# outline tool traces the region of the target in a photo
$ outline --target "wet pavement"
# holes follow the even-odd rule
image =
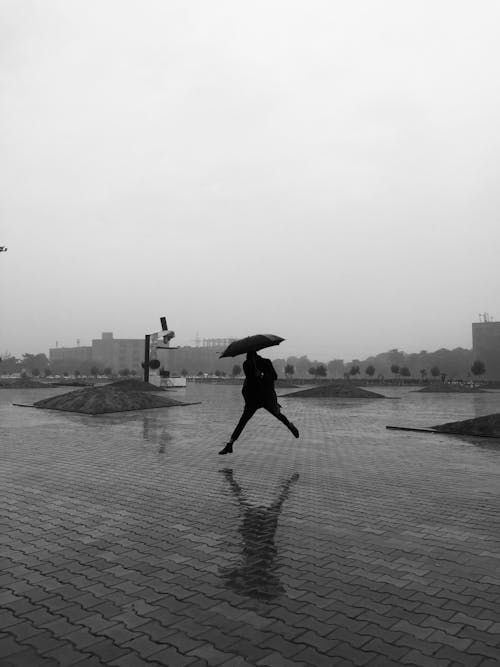
[[[171,394],[180,400],[201,401],[199,405],[97,417],[15,408],[11,402],[30,402],[49,395],[48,390],[0,390],[0,666],[13,665],[235,665],[347,665],[498,666],[500,662],[500,441],[385,430],[386,424],[422,426],[498,412],[500,394],[438,396],[416,394],[408,388],[376,388],[397,400],[376,401],[282,398],[283,411],[302,431],[298,441],[273,417],[261,410],[250,422],[230,456],[217,456],[240,415],[241,400],[237,386],[190,385]]]

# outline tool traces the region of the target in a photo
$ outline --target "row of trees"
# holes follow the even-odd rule
[[[20,359],[15,357],[7,352],[2,357],[0,361],[0,373],[5,374],[19,373],[23,375],[29,375],[33,377],[48,377],[56,375],[79,377],[83,375],[92,376],[96,377],[100,375],[104,375],[110,377],[113,375],[111,367],[100,367],[90,362],[64,362],[56,361],[51,365],[46,355],[42,353],[36,354],[24,353]],[[125,368],[119,371],[118,375],[123,376],[136,375],[138,371]]]
[[[442,349],[429,354],[425,349],[419,353],[408,354],[395,349],[361,361],[357,359],[345,364],[342,360],[333,360],[326,363],[311,360],[306,356],[283,359],[274,359],[273,363],[280,376],[304,378],[311,376],[318,378],[329,378],[355,377],[363,374],[368,378],[390,376],[405,378],[414,377],[425,380],[430,376],[434,378],[441,376],[459,378],[474,376],[482,376],[486,372],[485,365],[480,359],[473,362],[471,350],[457,348],[453,350]],[[50,363],[46,355],[42,353],[37,354],[25,353],[20,360],[6,352],[0,362],[0,373],[4,374],[25,372],[36,377],[41,376],[77,374],[90,376],[111,375],[111,367],[100,368],[95,362],[74,359]],[[242,371],[240,364],[234,364],[231,373],[232,378],[241,375]],[[130,370],[125,368],[120,370],[119,374],[125,376],[140,373],[140,369]],[[228,373],[215,370],[212,374],[226,377]],[[198,374],[204,375],[209,369],[199,369]],[[189,371],[183,367],[181,374],[187,376]]]

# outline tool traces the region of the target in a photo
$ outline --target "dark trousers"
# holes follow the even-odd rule
[[[243,413],[231,437],[231,441],[236,441],[239,436],[248,422],[259,408],[264,408],[286,426],[290,429],[290,423],[286,416],[281,413],[279,406],[275,401],[264,402],[246,401]]]

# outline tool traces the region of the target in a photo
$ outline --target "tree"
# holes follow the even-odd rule
[[[358,375],[360,372],[360,366],[356,364],[355,364],[351,366],[349,370],[349,375],[353,377],[356,375]]]
[[[290,377],[294,375],[295,371],[293,364],[287,363],[285,366],[284,372],[286,377]]]
[[[475,360],[472,365],[470,369],[473,375],[480,376],[484,374],[486,370],[485,365],[482,361],[478,360]]]
[[[372,365],[368,365],[365,370],[365,374],[371,378],[373,377],[376,371],[375,367]]]
[[[410,377],[411,375],[410,369],[406,366],[402,366],[400,370],[400,375],[404,377]]]
[[[130,375],[135,377],[137,375],[137,371],[134,369],[130,371]]]
[[[233,377],[234,378],[240,375],[241,375],[242,371],[241,365],[235,364],[232,369],[232,373],[231,373]]]
[[[390,367],[391,374],[392,372],[394,376],[400,375],[399,374],[400,370],[400,366],[397,364],[393,363]]]
[[[75,369],[73,375],[74,373],[75,378],[79,377],[81,374],[81,372],[77,369],[76,371]]]
[[[220,376],[221,378],[222,372],[218,369],[216,370],[215,371],[215,376],[219,378]]]
[[[33,377],[39,377],[40,375],[40,369],[35,367],[35,368],[32,369],[31,373]]]
[[[315,367],[311,367],[308,369],[308,373],[313,376],[316,377],[317,373],[317,368]]]
[[[20,361],[8,352],[6,352],[2,355],[2,359],[0,363],[0,372],[8,374],[18,372]]]
[[[184,367],[181,371],[181,375],[184,377],[187,377],[189,374],[187,369],[185,368]]]
[[[90,373],[95,379],[100,372],[97,366],[92,366],[90,370]]]
[[[23,355],[22,364],[23,368],[31,372],[36,368],[43,370],[49,366],[49,361],[46,355],[42,353],[35,354],[25,353]]]
[[[319,377],[323,377],[323,378],[327,376],[327,369],[325,365],[323,364],[319,364],[316,368],[316,375]]]
[[[419,370],[421,376],[422,382],[424,382],[426,378],[427,374],[427,370],[424,368],[423,368]]]
[[[52,372],[50,368],[46,368],[45,370],[44,368],[44,376],[47,377],[52,375]]]
[[[125,369],[121,369],[118,374],[123,377],[128,377],[130,374],[130,370],[127,368],[123,368]]]
[[[440,370],[438,366],[437,365],[433,365],[430,369],[431,376],[435,378],[439,376],[440,374]]]
[[[109,367],[105,367],[103,371],[104,375],[109,377],[110,376],[112,375],[112,369]]]

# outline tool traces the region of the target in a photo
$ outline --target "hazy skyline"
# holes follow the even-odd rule
[[[363,358],[396,347],[409,352],[471,346],[471,324],[484,310],[500,318],[499,210],[500,85],[499,3],[493,2],[370,0],[346,2],[236,1],[0,0],[0,243],[9,249],[0,255],[0,353],[47,352],[49,347],[85,345],[109,330],[118,338],[138,338],[159,328],[159,317],[165,314],[179,344],[191,344],[195,338],[236,337],[271,331],[287,339],[271,356],[307,355],[318,360]]]

